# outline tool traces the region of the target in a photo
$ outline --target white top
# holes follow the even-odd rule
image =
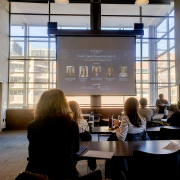
[[[140,133],[146,130],[146,120],[145,118],[141,118],[142,125],[140,126],[142,127],[136,127],[132,124],[131,123],[129,120],[129,119],[127,116],[123,116],[121,124],[119,129],[116,130],[116,134],[118,139],[120,140],[118,141],[125,141],[127,134],[127,133],[132,134]]]
[[[78,124],[79,129],[79,133],[82,133],[86,131],[89,131],[89,127],[87,121],[83,119],[81,119]]]

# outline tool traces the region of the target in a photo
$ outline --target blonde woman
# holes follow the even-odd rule
[[[75,101],[71,101],[70,100],[69,105],[73,113],[73,120],[77,122],[79,129],[79,133],[82,133],[86,131],[89,131],[89,127],[87,121],[83,119],[85,118],[82,117],[82,113],[80,108],[77,102]]]
[[[33,173],[43,174],[47,175],[49,179],[71,179],[76,178],[76,170],[73,164],[73,162],[75,159],[76,152],[80,151],[79,150],[79,130],[78,126],[76,122],[72,120],[73,114],[69,107],[64,93],[60,90],[56,89],[52,89],[43,93],[38,103],[34,114],[35,120],[29,124],[28,129],[29,151],[29,161],[26,170]]]

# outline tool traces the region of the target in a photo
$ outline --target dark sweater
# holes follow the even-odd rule
[[[177,111],[179,112],[175,112],[174,115],[173,113],[171,117],[167,119],[167,123],[170,123],[171,126],[180,126],[180,111]]]
[[[26,170],[35,173],[39,173],[47,175],[51,179],[56,179],[71,178],[75,176],[75,170],[73,167],[73,160],[75,156],[76,152],[78,152],[79,148],[79,131],[77,123],[75,121],[62,117],[47,117],[45,118],[36,120],[30,123],[28,127],[28,131],[29,149],[29,162],[27,166]]]

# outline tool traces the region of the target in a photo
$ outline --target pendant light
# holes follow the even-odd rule
[[[149,2],[149,0],[136,0],[135,5],[139,6],[143,6],[148,4]]]
[[[62,5],[65,5],[69,3],[69,0],[55,0],[55,3]]]

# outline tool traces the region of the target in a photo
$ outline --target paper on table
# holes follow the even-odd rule
[[[180,149],[180,144],[174,143],[173,142],[169,143],[166,147],[162,148],[168,150],[172,151],[176,151]]]
[[[83,155],[83,156],[88,157],[100,158],[105,159],[111,159],[114,154],[114,152],[110,152],[98,151],[94,151],[90,150]]]
[[[161,121],[167,122],[167,119],[161,119]]]

